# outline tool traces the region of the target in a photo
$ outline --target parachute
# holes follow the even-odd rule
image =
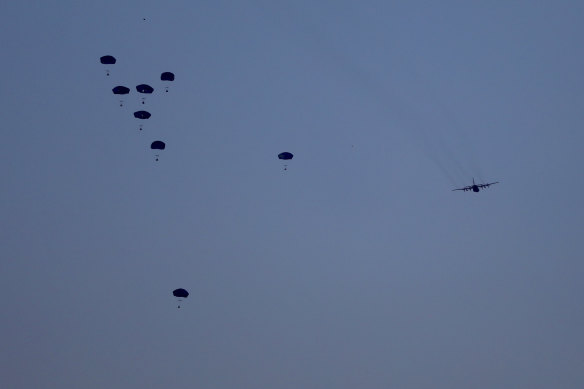
[[[137,111],[135,112],[134,113],[134,117],[138,119],[148,119],[152,116],[151,115],[149,112],[145,111]]]
[[[112,90],[114,94],[118,95],[122,95],[129,94],[130,90],[130,89],[124,86],[117,86],[112,89]]]
[[[145,94],[152,94],[154,90],[152,87],[146,84],[139,84],[141,85],[136,86],[136,90],[140,93]],[[142,104],[145,104],[145,98],[142,98],[141,100]]]
[[[151,149],[156,150],[164,150],[165,148],[165,143],[161,141],[153,141],[151,145]],[[155,160],[158,161],[159,159],[159,154],[156,154],[155,156]]]
[[[175,289],[173,292],[173,296],[177,297],[177,299],[179,303],[178,308],[180,308],[180,303],[182,300],[183,299],[188,297],[189,296],[189,292],[184,289],[180,288],[179,289]]]
[[[173,73],[171,72],[165,72],[161,74],[161,80],[164,81],[174,81],[175,77]],[[165,92],[168,92],[169,87],[165,87]]]
[[[100,57],[100,62],[105,65],[112,65],[116,63],[116,58],[110,55],[107,55],[105,56]],[[109,69],[106,69],[106,75],[109,76],[110,74],[110,73]]]
[[[103,64],[115,64],[116,62],[116,58],[110,55],[105,55],[107,56],[103,56],[100,58],[100,62]]]
[[[161,141],[153,141],[151,145],[151,149],[165,150],[165,143]]]
[[[277,155],[280,160],[290,160],[293,158],[293,154],[289,152],[283,152]],[[284,169],[286,172],[287,168],[287,164],[284,164]]]
[[[171,72],[165,72],[161,74],[161,80],[164,81],[174,81],[175,77],[173,73]]]
[[[146,84],[141,84],[137,86],[136,85],[136,90],[140,93],[146,94],[150,94],[153,93],[154,89],[150,86]]]
[[[114,94],[118,95],[122,95],[129,94],[130,90],[130,89],[124,86],[117,86],[112,89],[112,90]],[[123,106],[124,101],[122,100],[124,99],[120,99],[120,106]]]
[[[184,298],[188,297],[189,293],[189,292],[182,288],[178,288],[180,289],[175,289],[173,292],[173,294],[175,297]]]

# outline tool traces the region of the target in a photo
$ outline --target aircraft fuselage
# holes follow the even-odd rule
[[[471,190],[476,193],[478,193],[481,189],[490,187],[490,186],[499,183],[497,182],[496,182],[476,184],[473,177],[473,181],[472,185],[470,185],[460,188],[456,188],[452,190],[455,191],[471,191]]]

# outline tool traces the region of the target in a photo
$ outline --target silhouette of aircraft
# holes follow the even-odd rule
[[[453,189],[453,191],[461,190],[462,191],[468,191],[472,190],[474,192],[479,192],[481,188],[482,189],[487,188],[492,185],[496,184],[499,182],[495,182],[483,184],[475,184],[474,177],[473,179],[473,184],[462,188]]]

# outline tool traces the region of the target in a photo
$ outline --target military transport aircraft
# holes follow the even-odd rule
[[[479,192],[480,189],[487,188],[492,185],[496,184],[499,182],[495,182],[483,184],[475,184],[474,177],[473,179],[473,184],[462,188],[453,189],[453,191],[461,190],[464,191],[468,191],[472,190],[474,192]]]

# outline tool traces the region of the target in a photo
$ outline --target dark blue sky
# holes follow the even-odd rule
[[[4,5],[0,16],[3,130],[0,289],[2,300],[0,375],[9,388],[332,388],[581,388],[584,384],[584,336],[582,236],[584,65],[583,3],[576,1],[518,1],[514,2],[340,1],[315,2],[113,2]],[[450,191],[474,179],[501,183],[478,193]],[[111,90],[117,84],[133,88],[122,109]],[[144,82],[156,88],[143,106],[134,87]],[[118,58],[108,78],[98,58],[108,53]],[[179,310],[171,291],[180,286],[191,293]],[[132,113],[142,108],[152,113],[141,132]],[[167,142],[157,163],[149,146],[154,139]],[[166,70],[177,75],[167,94],[159,77]],[[284,150],[295,153],[285,172],[277,154]]]

